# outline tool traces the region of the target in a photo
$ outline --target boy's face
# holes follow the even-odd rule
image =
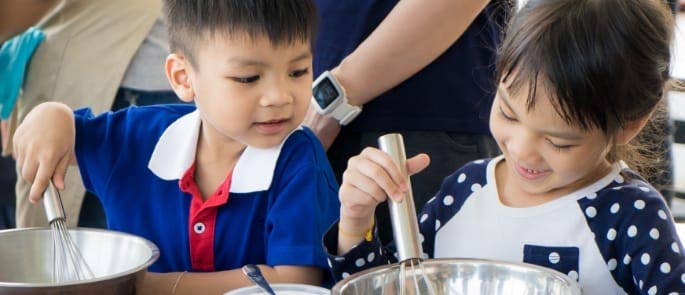
[[[529,205],[536,204],[570,193],[597,180],[609,172],[610,165],[605,158],[609,149],[609,138],[599,129],[595,128],[589,131],[584,131],[578,127],[567,124],[555,110],[544,87],[537,87],[534,107],[528,111],[526,105],[527,89],[518,90],[519,95],[513,95],[509,90],[509,85],[500,82],[491,112],[490,123],[491,131],[505,157],[505,161],[499,164],[496,170],[498,188],[502,189],[501,185],[506,186],[506,193],[500,190],[500,194],[508,194],[525,196]]]
[[[276,146],[291,132],[301,124],[310,103],[312,78],[312,56],[309,42],[296,42],[290,45],[279,45],[275,47],[264,35],[252,38],[235,34],[229,37],[225,34],[218,33],[212,37],[195,45],[195,63],[187,67],[187,79],[197,107],[202,116],[203,131],[216,138],[227,140],[234,140],[253,147],[266,148]]]

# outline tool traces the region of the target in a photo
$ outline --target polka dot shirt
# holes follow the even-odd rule
[[[427,202],[418,216],[424,258],[478,258],[530,263],[556,270],[579,282],[584,294],[685,294],[685,260],[682,255],[683,249],[668,208],[657,191],[622,163],[614,164],[612,172],[591,185],[541,205],[527,208],[514,208],[503,205],[499,200],[493,167],[504,158],[471,162],[446,178],[436,196]],[[364,241],[343,256],[329,255],[329,263],[336,279],[341,279],[361,270],[398,261],[392,244],[382,248],[377,238],[369,242]],[[330,254],[337,250],[337,225],[324,236],[324,244]]]

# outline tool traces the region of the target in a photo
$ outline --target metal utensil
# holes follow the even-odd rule
[[[53,267],[53,282],[64,282],[84,280],[88,280],[94,278],[93,273],[88,264],[84,259],[78,247],[74,242],[66,226],[66,218],[60,193],[51,180],[49,181],[48,186],[43,194],[43,202],[46,214],[52,231]]]
[[[399,277],[408,279],[414,283],[413,287],[415,292],[419,292],[422,286],[426,286],[428,291],[423,294],[436,295],[435,291],[431,289],[427,277],[420,272],[415,271],[417,265],[419,270],[423,269],[420,256],[423,253],[422,246],[419,240],[419,231],[410,179],[406,167],[406,154],[404,146],[403,138],[400,134],[394,133],[381,136],[378,140],[379,148],[389,155],[398,167],[404,176],[405,181],[408,185],[408,189],[402,200],[398,202],[391,199],[388,202],[392,227],[400,265]],[[406,285],[402,283],[397,293],[401,295],[405,295],[407,290]],[[409,273],[418,275],[408,276],[406,270],[409,266]]]
[[[256,285],[261,288],[264,292],[271,295],[275,295],[275,293],[266,280],[263,276],[259,268],[252,264],[248,264],[242,267],[243,273]]]
[[[51,180],[50,180],[46,189],[43,194],[43,203],[48,221],[49,225],[50,224],[57,220],[66,220],[66,216],[65,212],[61,198],[61,195],[56,187]]]
[[[396,133],[392,133],[381,136],[378,140],[379,148],[390,156],[405,176],[406,183],[409,184],[409,189],[405,194],[404,198],[400,203],[389,199],[388,202],[395,244],[397,248],[398,258],[400,262],[411,259],[418,260],[423,252],[421,244],[419,240],[419,231],[410,180],[406,168],[406,154],[403,139],[401,135]]]

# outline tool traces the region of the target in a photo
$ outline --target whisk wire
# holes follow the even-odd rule
[[[90,268],[83,257],[81,252],[76,245],[76,244],[72,239],[72,237],[65,225],[62,222],[63,229],[66,234],[64,235],[66,238],[66,245],[68,245],[70,249],[69,251],[72,261],[74,264],[74,268],[77,272],[79,279],[85,280],[93,278],[94,276]]]
[[[54,282],[65,282],[82,280],[86,280],[94,278],[93,272],[87,264],[76,244],[72,239],[71,235],[65,223],[66,219],[59,192],[51,181],[48,187],[44,193],[44,202],[46,213],[52,230],[53,252],[52,278]]]
[[[85,261],[81,253],[72,238],[65,224],[63,219],[55,219],[51,224],[53,240],[53,282],[63,282],[79,280],[85,280],[92,279],[94,276],[92,271]]]

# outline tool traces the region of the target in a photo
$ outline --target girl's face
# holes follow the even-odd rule
[[[595,128],[590,131],[584,131],[578,127],[567,124],[556,111],[550,101],[544,87],[537,87],[534,108],[528,110],[526,106],[527,89],[521,89],[515,97],[508,89],[508,84],[500,83],[492,107],[490,119],[490,129],[506,159],[498,164],[496,175],[501,198],[525,200],[517,203],[521,205],[536,205],[574,191],[587,185],[606,175],[610,170],[611,165],[606,160],[610,139],[600,130]]]

